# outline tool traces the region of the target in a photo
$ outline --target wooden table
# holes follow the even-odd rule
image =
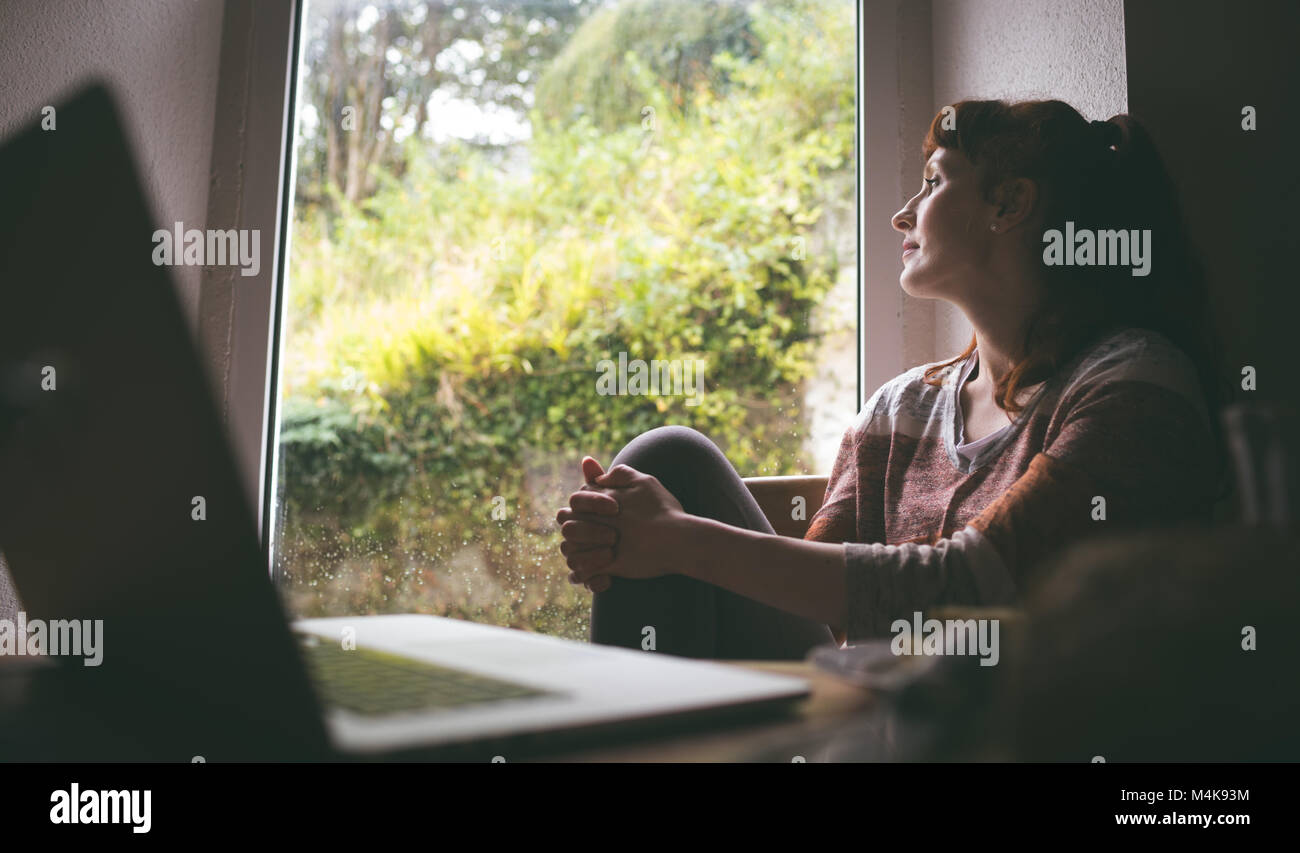
[[[847,736],[866,750],[860,755],[886,757],[899,745],[896,722],[888,706],[872,693],[821,671],[808,662],[725,662],[753,669],[803,678],[810,682],[812,694],[793,706],[789,715],[741,724],[726,724],[705,730],[555,754],[538,754],[534,760],[573,762],[707,762],[828,760],[822,754],[826,744],[834,742],[837,734]]]
[[[810,683],[811,695],[790,705],[784,714],[768,712],[756,718],[677,723],[656,721],[651,724],[669,731],[643,735],[572,732],[565,738],[541,733],[528,737],[527,743],[501,747],[507,761],[660,763],[665,762],[715,762],[870,761],[894,759],[910,740],[887,701],[803,662],[723,662],[805,679]],[[0,727],[9,737],[0,737],[0,754],[11,760],[66,761],[93,760],[112,733],[94,729],[94,718],[82,719],[70,728],[55,721],[78,711],[58,703],[29,702],[25,683],[37,671],[5,666],[0,671]],[[487,761],[497,749],[481,744],[467,747],[467,753],[432,757],[408,756],[404,760]],[[68,738],[59,731],[83,731],[83,738]]]

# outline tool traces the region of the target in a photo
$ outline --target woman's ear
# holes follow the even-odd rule
[[[992,201],[997,207],[996,219],[997,231],[1004,233],[1027,219],[1034,208],[1037,200],[1037,186],[1031,179],[1021,177],[1007,180],[995,188]]]

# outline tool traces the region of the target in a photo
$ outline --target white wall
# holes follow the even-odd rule
[[[7,0],[0,4],[0,76],[5,90],[0,101],[0,137],[39,117],[40,107],[54,103],[92,75],[101,75],[113,86],[124,111],[136,157],[160,220],[205,223],[223,7],[223,0],[187,0],[181,3],[150,0]],[[196,319],[200,270],[196,267],[175,267],[182,300],[191,323]]]
[[[860,128],[863,165],[860,204],[863,233],[861,334],[863,357],[859,407],[883,384],[916,364],[932,360],[935,339],[933,302],[908,296],[898,284],[902,269],[899,247],[901,236],[892,228],[892,217],[913,193],[921,170],[920,143],[934,113],[929,41],[931,36],[930,3],[910,0],[866,0],[863,9],[863,75],[860,105]]]
[[[41,107],[55,103],[94,74],[112,84],[130,130],[134,152],[157,216],[164,222],[206,223],[224,0],[111,0],[3,0],[0,13],[0,138],[40,116]],[[192,329],[197,322],[200,270],[193,267],[175,267],[180,296]],[[18,609],[7,572],[0,561],[0,619]]]
[[[931,116],[943,106],[964,99],[1060,99],[1072,104],[1088,119],[1105,119],[1128,110],[1123,0],[975,0],[931,0],[934,105]],[[935,301],[935,353],[931,360],[945,359],[959,353],[969,341],[972,330],[962,314],[946,302]]]

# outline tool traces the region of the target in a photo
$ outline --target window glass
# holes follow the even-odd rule
[[[667,423],[694,426],[718,443],[743,476],[827,473],[857,401],[856,9],[848,0],[765,0],[747,4],[693,0],[454,2],[311,0],[302,27],[289,257],[280,330],[279,421],[273,557],[290,610],[299,617],[400,612],[434,613],[578,638],[588,634],[590,592],[569,584],[553,516],[580,482],[579,459],[589,453],[604,463],[638,433]]]

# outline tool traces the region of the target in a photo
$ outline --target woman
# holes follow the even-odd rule
[[[1204,280],[1186,242],[1172,186],[1145,130],[1126,114],[1092,123],[1061,101],[965,101],[935,116],[923,145],[925,163],[920,190],[892,219],[903,238],[902,289],[916,297],[945,299],[960,308],[975,330],[970,346],[953,360],[913,368],[878,389],[844,435],[824,499],[803,540],[776,536],[736,472],[707,437],[681,426],[651,430],[627,444],[606,473],[591,456],[582,461],[585,484],[557,515],[572,580],[594,590],[592,641],[699,657],[796,659],[821,642],[887,635],[892,621],[942,605],[1017,604],[1046,556],[1092,534],[1208,519],[1227,482],[1215,415],[1223,394],[1209,325]]]

